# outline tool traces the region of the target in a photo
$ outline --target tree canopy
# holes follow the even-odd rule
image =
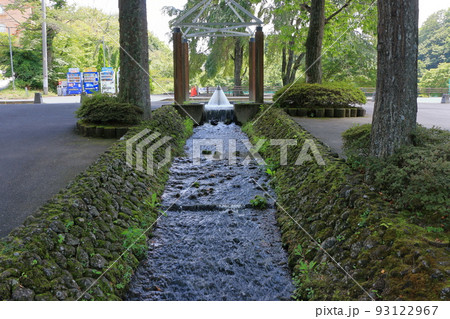
[[[418,58],[426,69],[436,69],[440,63],[445,63],[450,61],[450,8],[446,10],[441,10],[433,14],[424,22],[419,31],[419,53]]]
[[[49,34],[48,40],[50,88],[55,89],[58,79],[65,78],[69,67],[76,67],[83,69],[89,67],[103,67],[103,54],[107,65],[117,70],[119,66],[119,27],[118,16],[106,14],[100,10],[86,7],[77,7],[68,5],[63,1],[52,1],[47,9],[47,22]],[[13,37],[13,54],[18,87],[29,86],[33,88],[42,88],[42,82],[41,9],[40,5],[41,1],[23,0],[14,2],[14,8],[22,10],[26,6],[34,6],[33,15],[20,26],[21,32],[21,37]],[[149,46],[150,72],[153,79],[153,85],[155,92],[160,93],[170,91],[172,83],[172,61],[170,49],[161,41],[153,35],[149,33]],[[5,76],[10,76],[9,44],[7,35],[0,34],[0,69],[6,72]],[[105,51],[103,52],[103,36],[105,40]]]

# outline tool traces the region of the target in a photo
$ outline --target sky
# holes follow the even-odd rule
[[[159,38],[167,43],[169,42],[170,32],[168,24],[170,17],[162,14],[161,11],[162,7],[167,6],[173,6],[177,8],[182,8],[186,2],[186,0],[147,0],[147,6],[149,30]],[[432,14],[437,11],[450,7],[447,0],[419,0],[419,26]],[[68,0],[69,3],[74,3],[80,6],[87,6],[101,9],[106,13],[118,13],[118,0]]]

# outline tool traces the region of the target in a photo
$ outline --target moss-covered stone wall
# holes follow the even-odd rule
[[[17,228],[0,241],[0,300],[120,300],[135,269],[147,250],[146,236],[138,237],[154,223],[159,214],[156,201],[163,191],[169,170],[168,166],[158,170],[153,177],[129,167],[126,163],[126,140],[117,143],[69,185],[26,220],[22,226]],[[153,112],[153,119],[133,129],[126,136],[130,137],[144,129],[171,137],[172,156],[181,155],[186,138],[192,133],[192,122],[182,119],[173,107],[163,107]],[[165,146],[156,152],[156,157],[164,156]],[[126,249],[137,240],[131,249]]]
[[[407,212],[399,212],[377,192],[363,181],[363,177],[352,171],[343,159],[335,158],[328,149],[286,115],[282,110],[273,108],[256,116],[257,121],[246,125],[244,129],[254,143],[260,139],[295,139],[298,146],[289,146],[287,166],[279,166],[276,160],[280,158],[280,146],[264,145],[259,152],[270,165],[273,182],[278,198],[278,222],[281,228],[283,242],[289,253],[289,262],[297,288],[295,295],[297,299],[310,300],[416,300],[448,300],[450,296],[450,286],[449,277],[450,267],[448,238],[436,238],[424,229],[407,222]],[[326,164],[322,166],[311,160],[297,167],[295,163],[306,139],[314,140]]]

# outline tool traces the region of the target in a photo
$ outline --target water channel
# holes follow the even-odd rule
[[[150,240],[148,255],[138,268],[131,281],[127,295],[127,300],[290,300],[294,289],[287,264],[287,255],[282,247],[279,229],[275,220],[274,194],[268,183],[269,177],[264,173],[264,169],[253,160],[245,162],[248,157],[248,147],[242,141],[248,139],[239,126],[220,122],[216,125],[206,124],[195,128],[193,136],[188,140],[185,148],[187,157],[175,158],[171,170],[171,174],[163,196],[163,207],[168,211],[159,220]],[[267,207],[263,209],[255,208],[250,202],[256,196],[266,197]],[[230,161],[230,157],[235,158],[235,162]],[[211,145],[217,143],[224,145]]]

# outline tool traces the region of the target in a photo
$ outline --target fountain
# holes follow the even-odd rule
[[[220,122],[228,123],[235,122],[235,118],[233,105],[229,102],[221,87],[219,85],[208,102],[205,106],[204,113],[204,121],[212,124],[216,124]]]

